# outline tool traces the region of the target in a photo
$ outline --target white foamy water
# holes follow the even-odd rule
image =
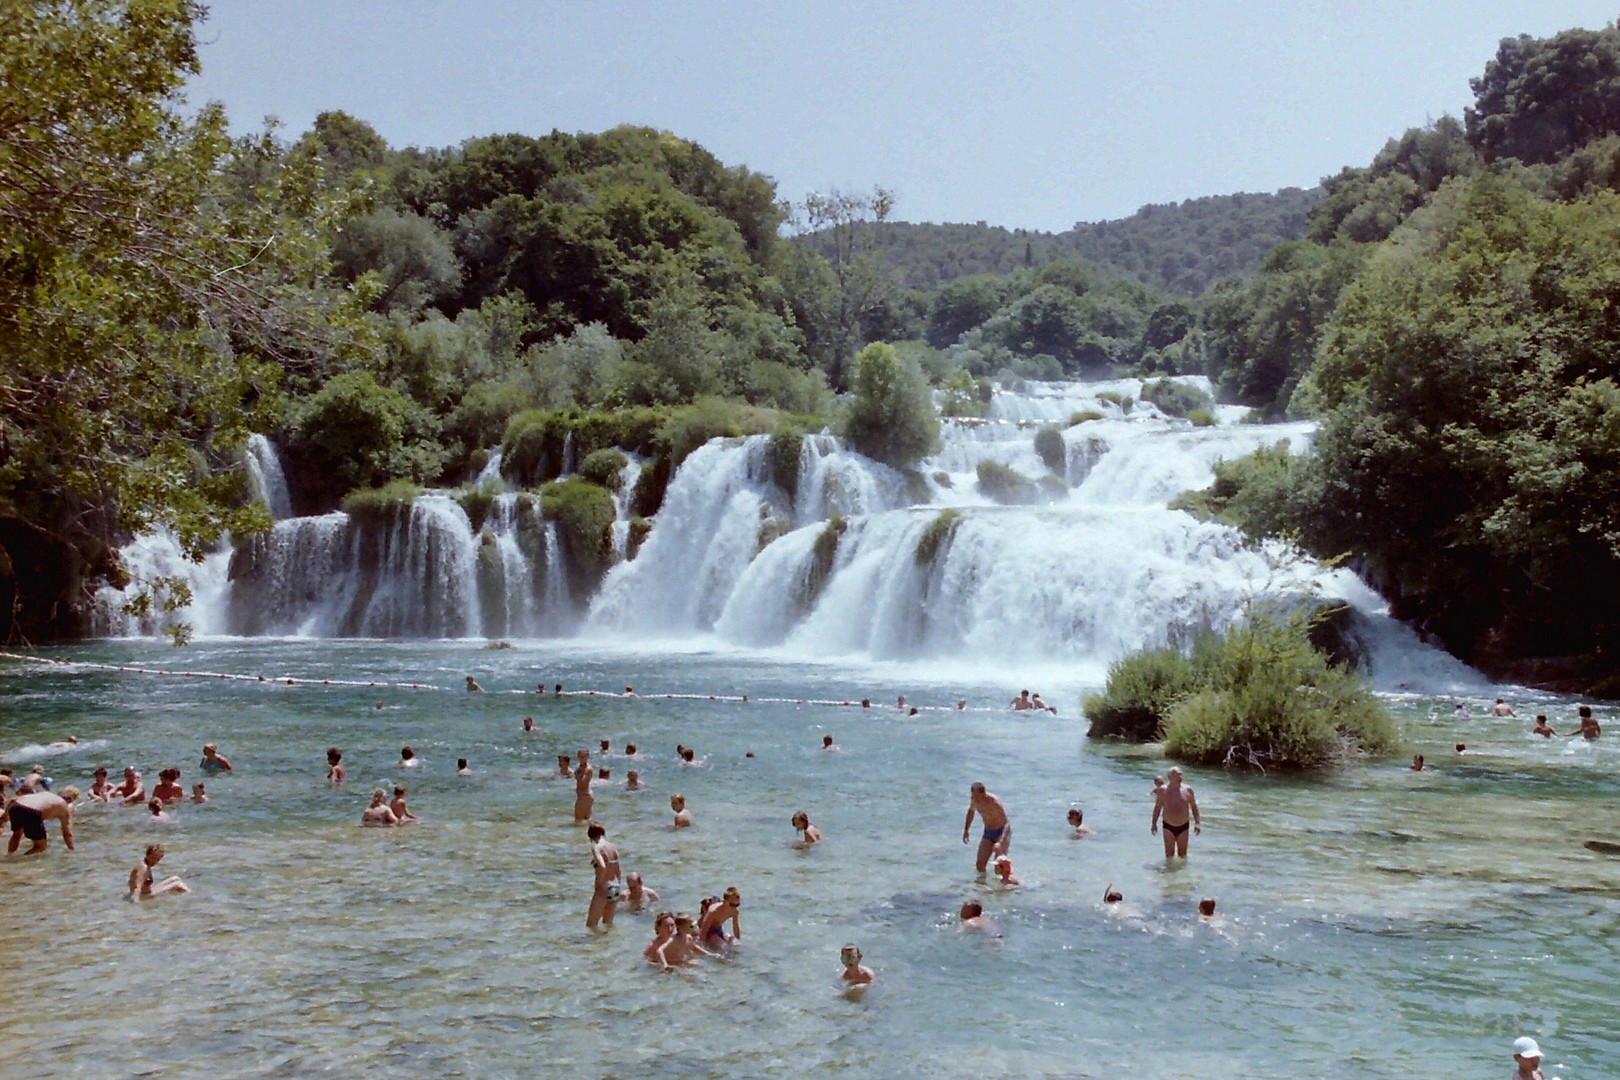
[[[1071,664],[1099,679],[1109,663],[1130,651],[1226,624],[1256,595],[1321,591],[1356,608],[1378,685],[1391,689],[1465,687],[1479,678],[1391,621],[1380,599],[1346,572],[1323,573],[1307,560],[1296,560],[1279,576],[1275,559],[1243,544],[1233,530],[1166,509],[1170,499],[1211,482],[1215,463],[1282,440],[1302,451],[1313,434],[1311,424],[1245,425],[1227,408],[1217,426],[1196,427],[1141,402],[1141,379],[1090,383],[1030,383],[1022,393],[997,392],[985,421],[946,421],[940,450],[911,478],[855,453],[831,435],[805,436],[792,485],[773,473],[768,438],[720,439],[696,450],[678,469],[637,557],[628,560],[632,495],[642,462],[631,454],[622,473],[611,536],[617,562],[592,598],[572,580],[555,523],[544,520],[532,495],[496,494],[477,526],[449,493],[431,493],[386,521],[360,525],[341,514],[279,520],[271,533],[189,569],[157,538],[139,540],[125,555],[143,579],[190,573],[197,582],[191,620],[202,634],[404,637],[707,637],[740,649],[778,649],[794,655],[917,661],[956,657],[982,663]],[[1034,506],[1001,506],[978,487],[977,468],[997,461],[1042,484]],[[255,438],[248,459],[268,506],[288,502],[272,443]],[[117,614],[125,598],[107,594],[100,603],[105,633],[152,633],[161,626]],[[1060,428],[1064,450],[1054,476],[1034,448],[1042,426]],[[500,489],[498,452],[478,479]],[[1076,412],[1103,417],[1064,428]],[[570,442],[564,456],[570,469],[579,455]],[[1207,391],[1207,379],[1179,379]]]

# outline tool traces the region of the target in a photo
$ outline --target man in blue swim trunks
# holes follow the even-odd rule
[[[970,789],[970,803],[964,824],[962,839],[964,844],[969,842],[970,829],[975,813],[982,817],[983,827],[975,867],[980,874],[984,873],[992,855],[1006,853],[1010,846],[1010,822],[1004,806],[998,797],[988,792],[982,783],[974,782]]]

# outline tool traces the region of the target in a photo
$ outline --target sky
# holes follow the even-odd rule
[[[1312,184],[1344,166],[1366,164],[1388,138],[1470,104],[1469,79],[1480,75],[1502,37],[1602,27],[1620,14],[1616,0],[1071,0],[886,2],[882,0],[669,0],[659,3],[600,0],[215,0],[199,33],[202,73],[190,86],[191,101],[222,100],[237,131],[251,131],[275,115],[293,138],[322,110],[343,110],[369,122],[393,146],[447,146],[485,134],[599,131],[625,122],[663,128],[776,180],[780,196],[797,201],[810,191],[891,189],[899,220],[988,224],[1059,231],[1077,222],[1125,217],[1145,203]]]

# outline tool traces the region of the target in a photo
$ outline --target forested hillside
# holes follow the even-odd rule
[[[1322,198],[1320,189],[1287,188],[1274,193],[1211,196],[1174,203],[1145,205],[1126,219],[1078,224],[1061,234],[986,225],[885,222],[876,230],[881,262],[903,288],[932,290],[963,276],[1037,268],[1052,263],[1079,263],[1098,278],[1126,280],[1164,292],[1196,297],[1219,278],[1254,271],[1268,251],[1278,243],[1304,237],[1310,211]],[[824,250],[814,234],[804,240]]]

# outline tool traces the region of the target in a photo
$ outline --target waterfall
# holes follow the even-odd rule
[[[292,503],[279,455],[274,444],[264,435],[255,433],[249,436],[245,457],[251,491],[255,499],[265,506],[275,521],[292,517]]]
[[[1166,508],[1175,495],[1209,485],[1216,463],[1283,440],[1300,452],[1314,435],[1313,424],[1241,424],[1244,409],[1217,407],[1218,424],[1201,428],[1140,402],[1141,379],[1037,384],[995,394],[985,419],[945,421],[939,451],[909,475],[863,457],[829,434],[804,436],[796,465],[766,436],[715,439],[693,451],[674,473],[649,533],[631,505],[643,460],[628,454],[614,498],[613,546],[619,558],[587,606],[576,597],[556,522],[544,518],[539,495],[481,487],[428,494],[373,521],[338,514],[277,520],[274,529],[197,568],[178,561],[172,541],[145,536],[124,553],[147,579],[189,575],[194,593],[191,616],[200,633],[402,637],[549,637],[581,632],[672,638],[704,633],[743,647],[775,647],[806,656],[850,655],[880,659],[955,657],[996,664],[1053,661],[1099,677],[1113,659],[1146,645],[1178,641],[1228,623],[1261,593],[1341,597],[1357,611],[1380,686],[1467,682],[1467,669],[1418,641],[1353,574],[1257,550],[1228,528]],[[977,469],[995,461],[1039,483],[1037,505],[1001,506],[979,487]],[[273,444],[255,435],[248,454],[256,491],[273,509],[286,503]],[[151,633],[158,620],[123,615],[124,594],[105,590],[97,597],[98,625],[107,633]],[[1062,458],[1036,453],[1035,436],[1044,427],[1060,432]],[[564,465],[577,469],[578,449],[569,436]],[[479,480],[499,478],[496,451]],[[1096,417],[1069,426],[1076,412]]]

